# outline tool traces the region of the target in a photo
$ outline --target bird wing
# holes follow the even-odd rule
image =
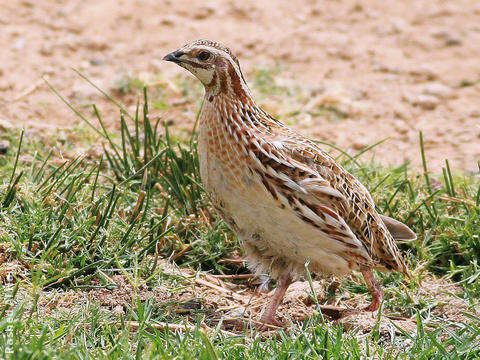
[[[314,143],[277,123],[277,127],[269,129],[269,133],[254,138],[251,150],[256,159],[260,174],[264,174],[262,181],[267,188],[274,196],[287,204],[299,217],[327,234],[333,239],[340,241],[347,249],[343,255],[357,264],[373,266],[382,269],[407,272],[406,266],[391,234],[375,209],[375,205],[368,191],[356,178],[341,167],[333,158],[323,151]]]
[[[359,265],[374,266],[374,260],[363,242],[359,240],[347,222],[344,214],[347,210],[348,200],[343,193],[334,187],[329,179],[325,177],[313,166],[309,162],[307,158],[301,159],[299,150],[287,142],[271,142],[263,135],[250,138],[249,152],[253,161],[253,169],[260,177],[263,184],[275,199],[284,206],[290,208],[300,219],[328,235],[330,239],[338,241],[341,245],[342,251],[341,256],[351,262],[352,266]]]

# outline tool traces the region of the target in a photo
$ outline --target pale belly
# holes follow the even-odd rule
[[[289,207],[284,207],[268,193],[257,174],[250,174],[246,166],[242,169],[238,163],[225,165],[216,155],[205,151],[206,142],[199,140],[200,170],[203,184],[219,214],[240,239],[245,247],[247,260],[251,268],[258,273],[269,273],[275,278],[281,273],[290,272],[294,277],[304,272],[304,264],[309,260],[311,272],[342,274],[350,270],[349,263],[340,255],[344,249],[335,241],[316,228],[300,219]]]

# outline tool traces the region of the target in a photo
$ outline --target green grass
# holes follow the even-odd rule
[[[61,148],[45,145],[38,139],[14,132],[3,135],[14,145],[6,157],[0,160],[0,243],[7,249],[0,253],[0,277],[3,282],[0,292],[0,358],[19,359],[131,359],[320,359],[350,359],[371,358],[394,359],[472,359],[480,357],[480,319],[469,314],[469,322],[457,322],[432,315],[438,303],[419,296],[419,283],[431,274],[447,277],[459,283],[465,291],[464,300],[473,307],[477,306],[480,293],[480,230],[480,184],[478,175],[455,175],[447,161],[442,175],[429,174],[426,162],[423,172],[416,172],[406,164],[396,168],[386,168],[377,164],[361,162],[359,157],[339,152],[338,159],[370,189],[380,211],[410,225],[420,237],[414,242],[401,244],[413,276],[411,282],[396,274],[378,274],[384,285],[386,296],[384,311],[417,320],[417,329],[413,332],[398,331],[388,335],[377,326],[367,334],[325,321],[316,311],[310,319],[272,337],[262,337],[253,330],[234,336],[221,331],[221,325],[210,319],[211,311],[207,308],[185,314],[178,310],[186,305],[176,300],[191,284],[187,277],[167,271],[165,262],[196,271],[209,271],[215,274],[232,274],[246,270],[218,261],[241,251],[237,239],[211,209],[200,182],[195,136],[182,142],[173,140],[174,129],[165,128],[160,121],[150,119],[148,104],[164,100],[162,90],[150,101],[145,90],[135,113],[131,114],[119,103],[119,131],[108,131],[97,108],[93,107],[96,119],[93,123],[69,103],[91,128],[67,130]],[[124,274],[135,292],[122,315],[87,299],[89,289],[115,289],[111,276]],[[67,160],[61,160],[60,152],[82,144],[88,146],[100,141],[105,149],[99,158],[83,156]],[[69,291],[75,291],[82,300],[69,309],[45,311],[48,304]],[[360,278],[353,277],[343,282],[338,296],[347,298],[368,293]],[[143,287],[164,289],[169,295],[162,301],[135,296]],[[275,74],[258,72],[258,91],[266,92]],[[157,326],[166,323],[193,325],[185,332],[173,331]],[[201,327],[205,322],[214,332]]]

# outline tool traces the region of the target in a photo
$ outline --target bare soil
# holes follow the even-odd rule
[[[168,80],[183,70],[160,60],[163,55],[194,39],[209,38],[230,45],[238,55],[248,78],[255,67],[278,64],[287,68],[276,81],[301,86],[308,90],[307,110],[322,107],[333,107],[341,112],[342,118],[333,121],[324,116],[306,113],[294,119],[293,126],[305,135],[325,140],[343,148],[357,151],[386,137],[391,138],[376,149],[375,158],[380,162],[397,165],[410,159],[417,167],[420,163],[418,132],[423,130],[430,169],[438,172],[447,157],[454,169],[476,171],[480,153],[480,4],[474,1],[410,0],[406,1],[356,0],[326,1],[223,1],[87,0],[2,1],[0,17],[0,130],[12,126],[50,132],[80,124],[74,114],[60,102],[41,80],[43,74],[70,99],[81,106],[93,102],[108,110],[107,102],[72,71],[71,67],[79,69],[105,89],[110,89],[121,74],[162,73]],[[196,110],[190,103],[176,107],[175,121],[191,128]],[[106,120],[112,123],[118,120],[117,112],[109,111]],[[264,105],[269,111],[277,106],[265,100]]]

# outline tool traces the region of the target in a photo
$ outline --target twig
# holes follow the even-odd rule
[[[392,320],[403,321],[411,321],[415,323],[417,323],[417,319],[415,318],[410,318],[399,316],[384,314],[383,315],[387,318]]]
[[[185,247],[177,253],[175,254],[171,257],[171,261],[174,261],[190,250],[193,248],[192,244]]]
[[[462,199],[445,195],[443,195],[438,197],[438,199],[445,201],[449,201],[451,202],[464,204],[472,206],[475,206],[475,202],[473,200],[467,199]]]
[[[234,284],[230,283],[228,284],[223,281],[220,279],[215,277],[215,276],[208,273],[204,273],[203,275],[202,273],[204,280],[205,280],[221,287],[224,288],[232,290],[232,286],[234,286]]]
[[[272,324],[266,324],[260,321],[254,320],[250,318],[238,317],[224,317],[223,320],[224,324],[226,322],[247,322],[257,326],[260,325],[260,327],[267,327],[273,330],[276,330],[283,329],[283,327],[274,325]]]
[[[232,297],[234,299],[244,302],[244,297],[235,293],[233,291],[226,289],[214,284],[200,278],[195,278],[195,283],[214,289],[228,296]]]
[[[227,258],[225,259],[221,259],[217,262],[222,263],[244,263],[245,261],[245,260],[240,258],[240,259],[231,258]]]
[[[28,87],[23,91],[12,99],[13,102],[17,101],[23,98],[31,93],[37,89],[43,82],[42,78],[30,86]]]
[[[206,224],[211,223],[211,220],[208,218],[203,209],[199,209],[199,212],[204,220]]]
[[[253,274],[235,274],[231,275],[211,275],[215,278],[220,279],[249,279],[255,277],[255,275]]]

